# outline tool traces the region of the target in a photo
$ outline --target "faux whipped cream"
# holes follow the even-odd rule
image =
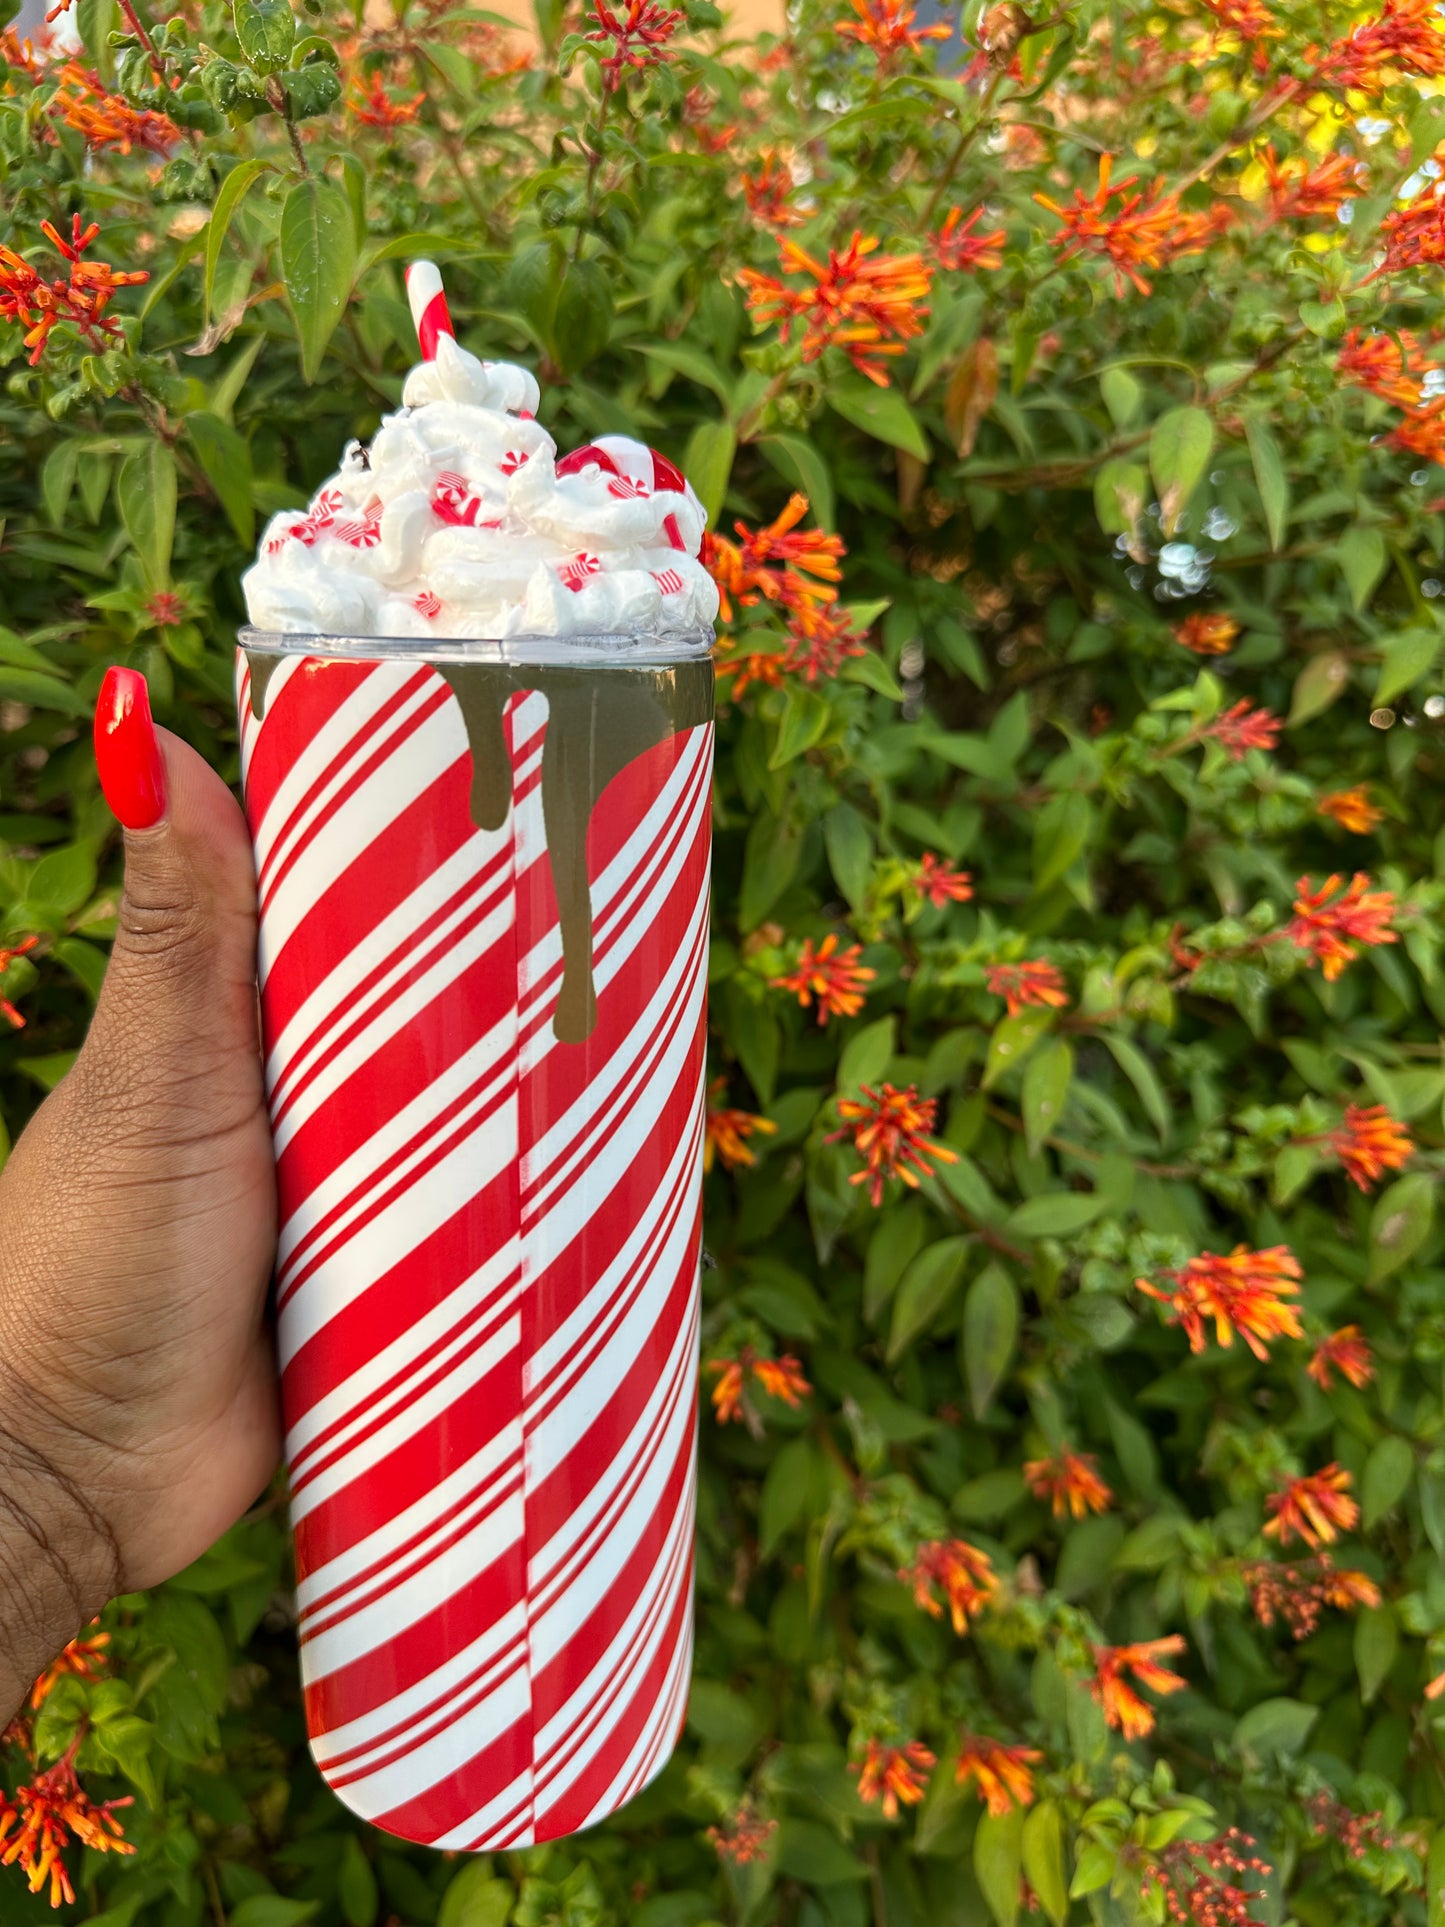
[[[435,358],[411,369],[400,412],[385,418],[369,449],[353,442],[304,515],[294,510],[272,518],[243,585],[251,622],[260,630],[297,634],[417,637],[670,633],[712,626],[720,606],[716,585],[698,558],[706,516],[700,500],[673,465],[641,443],[610,435],[559,459],[554,441],[534,418],[540,394],[534,376],[518,366],[481,361],[443,334]]]

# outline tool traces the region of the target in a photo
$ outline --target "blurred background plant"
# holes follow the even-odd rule
[[[561,1845],[467,1862],[410,1849],[353,1821],[319,1783],[303,1747],[280,1491],[170,1586],[115,1602],[57,1663],[5,1737],[0,1927],[61,1908],[112,1927],[465,1927],[1098,1923],[1438,1923],[1445,1880],[1445,1234],[1433,1206],[1445,1152],[1441,594],[1445,590],[1444,23],[1430,1],[1041,0],[917,16],[895,0],[800,0],[784,33],[744,41],[709,2],[538,0],[534,36],[445,1],[189,0],[165,20],[136,0],[79,0],[50,30],[0,39],[0,1151],[69,1064],[106,961],[119,863],[85,722],[106,664],[143,667],[159,713],[234,777],[231,667],[240,575],[262,517],[306,502],[348,437],[373,432],[414,353],[399,268],[418,251],[441,258],[467,344],[535,366],[560,444],[626,431],[684,463],[714,517],[707,557],[723,591],[697,1662],[686,1740],[661,1778],[616,1823]]]

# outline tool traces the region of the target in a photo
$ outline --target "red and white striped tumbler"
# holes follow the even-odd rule
[[[502,1849],[557,1837],[607,1817],[660,1771],[680,1731],[689,1681],[712,728],[711,637],[400,644],[243,633],[237,664],[245,797],[260,881],[260,995],[281,1219],[276,1288],[307,1721],[320,1770],[347,1806],[385,1830],[444,1849]]]

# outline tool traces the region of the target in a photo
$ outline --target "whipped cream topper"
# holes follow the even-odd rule
[[[706,516],[700,501],[674,465],[640,442],[610,435],[559,459],[553,439],[535,419],[540,389],[525,368],[478,360],[430,317],[440,294],[417,320],[426,358],[406,378],[401,411],[385,418],[368,451],[354,441],[304,514],[293,510],[272,518],[243,586],[251,622],[259,629],[285,633],[443,638],[679,632],[712,626],[718,610],[718,589],[698,558]]]

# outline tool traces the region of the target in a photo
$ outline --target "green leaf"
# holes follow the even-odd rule
[[[299,1927],[320,1909],[320,1900],[297,1900],[274,1894],[255,1894],[239,1902],[229,1914],[229,1927]]]
[[[755,929],[796,875],[801,853],[801,841],[796,831],[761,812],[754,819],[747,838],[739,906],[739,920],[744,931]]]
[[[57,527],[63,525],[75,481],[80,452],[79,443],[73,439],[65,439],[56,444],[46,459],[41,472],[41,492],[50,521]]]
[[[1172,534],[1207,466],[1214,443],[1214,428],[1210,415],[1198,407],[1188,406],[1170,410],[1155,423],[1149,441],[1149,464],[1161,506],[1162,523],[1166,533]]]
[[[1414,1454],[1408,1442],[1397,1435],[1387,1435],[1374,1445],[1366,1461],[1360,1484],[1362,1523],[1366,1530],[1372,1529],[1400,1503],[1409,1488],[1414,1471]]]
[[[1007,1072],[1023,1062],[1031,1051],[1054,1024],[1054,1014],[1048,1009],[1027,1007],[999,1021],[991,1034],[982,1085],[985,1090],[990,1088]]]
[[[868,824],[859,812],[846,802],[839,802],[829,810],[823,821],[824,844],[832,874],[850,908],[858,910],[865,902],[871,877],[874,855],[873,836]]]
[[[1287,726],[1295,728],[1312,719],[1331,706],[1350,684],[1350,660],[1343,652],[1331,651],[1316,656],[1310,660],[1295,679]]]
[[[235,215],[256,179],[271,168],[265,159],[253,158],[242,162],[227,173],[220,187],[207,229],[203,284],[204,312],[206,323],[210,324],[215,278],[224,243]]]
[[[825,384],[826,399],[836,413],[877,440],[913,455],[921,461],[930,460],[931,451],[927,438],[915,415],[901,395],[893,388],[880,389],[861,377],[847,377]]]
[[[94,891],[96,883],[96,864],[94,850],[89,844],[77,843],[48,853],[36,865],[31,877],[27,894],[30,900],[51,915],[62,918],[71,915],[85,903]]]
[[[1067,1917],[1069,1896],[1064,1851],[1064,1827],[1062,1813],[1057,1802],[1048,1799],[1038,1802],[1025,1818],[1022,1835],[1022,1861],[1023,1871],[1046,1914],[1056,1927],[1063,1927]]]
[[[1421,680],[1433,667],[1439,651],[1441,636],[1437,630],[1419,627],[1406,630],[1386,644],[1382,654],[1379,673],[1372,699],[1376,706],[1388,705],[1398,696]]]
[[[1355,526],[1346,531],[1338,544],[1336,552],[1356,613],[1364,610],[1384,573],[1387,563],[1387,550],[1384,536],[1378,529]]]
[[[794,489],[803,493],[808,499],[812,518],[817,525],[825,529],[832,528],[834,519],[834,496],[832,480],[825,459],[812,443],[799,436],[773,434],[759,439],[757,446]]]
[[[466,1863],[452,1878],[443,1893],[436,1917],[436,1927],[505,1927],[517,1899],[517,1890],[512,1882],[497,1876],[489,1859],[483,1858]]]
[[[776,1451],[763,1482],[758,1513],[759,1551],[764,1558],[769,1558],[787,1534],[803,1515],[808,1502],[814,1448],[806,1436],[787,1441]]]
[[[997,1262],[989,1264],[971,1284],[965,1298],[960,1344],[960,1358],[974,1416],[984,1419],[1012,1358],[1019,1330],[1021,1310],[1018,1290],[1010,1274]]]
[[[1012,1212],[1005,1224],[1006,1235],[1026,1239],[1070,1236],[1094,1220],[1106,1206],[1107,1199],[1098,1193],[1061,1192],[1043,1194],[1025,1201]]]
[[[1262,415],[1251,414],[1245,417],[1246,434],[1272,551],[1278,551],[1283,543],[1290,505],[1290,486],[1281,451]]]
[[[253,71],[262,76],[268,76],[287,67],[296,38],[296,24],[288,0],[233,0],[232,12],[235,32],[243,55]]]
[[[780,1822],[776,1843],[776,1864],[779,1872],[798,1881],[821,1887],[868,1880],[868,1864],[847,1849],[830,1830],[818,1822],[789,1816]]]
[[[1069,1890],[1071,1898],[1081,1898],[1096,1892],[1113,1880],[1117,1862],[1117,1850],[1098,1841],[1090,1841],[1083,1845],[1079,1855],[1073,1880]]]
[[[558,291],[552,323],[552,340],[558,361],[565,372],[576,375],[606,349],[610,338],[614,313],[612,286],[609,277],[595,261],[583,260],[570,263]]]
[[[1354,1635],[1354,1656],[1362,1697],[1367,1705],[1373,1701],[1393,1666],[1399,1643],[1399,1628],[1393,1608],[1387,1603],[1375,1608],[1362,1610],[1356,1619]]]
[[[972,1240],[965,1235],[943,1238],[925,1247],[909,1265],[894,1295],[892,1317],[887,1347],[887,1360],[892,1365],[903,1353],[914,1339],[935,1320],[950,1298],[963,1274]]]
[[[709,419],[699,423],[689,439],[683,461],[684,472],[705,507],[710,524],[716,525],[721,513],[735,454],[736,438],[731,424],[722,419]]]
[[[1438,1829],[1431,1842],[1428,1859],[1426,1887],[1427,1891],[1427,1927],[1445,1927],[1445,1829]]]
[[[1051,1037],[1028,1058],[1023,1078],[1021,1110],[1029,1153],[1037,1157],[1062,1116],[1074,1070],[1074,1054],[1071,1045],[1061,1038]]]
[[[1171,1126],[1171,1114],[1168,1099],[1150,1061],[1132,1040],[1115,1031],[1101,1028],[1099,1035],[1134,1089],[1161,1142],[1166,1138]]]
[[[348,1835],[342,1850],[337,1875],[336,1894],[341,1911],[349,1927],[371,1927],[376,1918],[379,1906],[379,1892],[374,1872],[355,1835]]]
[[[1047,802],[1035,817],[1033,843],[1033,874],[1035,892],[1042,892],[1061,879],[1083,853],[1090,839],[1094,822],[1093,806],[1087,797],[1076,792],[1066,791]]]
[[[255,540],[255,520],[250,453],[247,443],[235,429],[210,412],[199,411],[187,417],[186,426],[202,468],[241,543],[249,549]]]
[[[771,770],[781,769],[818,743],[827,730],[831,712],[826,698],[815,689],[798,680],[788,685],[777,737],[768,765]]]
[[[169,446],[158,440],[148,440],[125,460],[118,473],[116,486],[117,506],[152,593],[168,587],[177,507],[177,472],[174,454]]]
[[[1103,463],[1097,472],[1094,484],[1095,509],[1101,529],[1109,536],[1130,535],[1144,510],[1148,488],[1148,474],[1141,464],[1116,458]]]
[[[892,671],[884,660],[870,650],[861,655],[850,657],[844,661],[840,674],[840,680],[865,686],[894,702],[902,702],[904,693]]]
[[[280,221],[280,252],[282,276],[300,342],[303,379],[309,384],[317,379],[323,354],[350,297],[356,265],[356,238],[350,203],[344,191],[332,181],[310,177],[295,184],[287,194]]]
[[[1246,1711],[1235,1726],[1232,1744],[1234,1749],[1261,1758],[1298,1754],[1303,1749],[1319,1716],[1320,1708],[1286,1698],[1271,1698],[1260,1702]]]
[[[93,706],[58,677],[0,665],[0,699],[77,716],[86,716]]]
[[[1135,376],[1122,366],[1112,366],[1102,371],[1099,378],[1101,394],[1116,429],[1126,429],[1137,419],[1143,404],[1144,389]]]
[[[1430,1232],[1433,1219],[1435,1180],[1422,1171],[1408,1175],[1391,1185],[1376,1201],[1370,1219],[1370,1282],[1377,1284],[1403,1267],[1423,1245]]]
[[[682,342],[641,340],[628,342],[628,348],[710,390],[727,410],[731,403],[731,392],[727,378],[709,356]]]
[[[856,1029],[849,1038],[840,1058],[837,1075],[837,1088],[841,1095],[856,1092],[860,1086],[877,1084],[886,1072],[896,1046],[896,1017],[889,1015]]]
[[[1023,1809],[1011,1806],[1006,1814],[997,1816],[986,1811],[980,1816],[974,1842],[974,1872],[981,1892],[998,1927],[1014,1927],[1020,1907],[1021,1876],[1023,1869]]]

